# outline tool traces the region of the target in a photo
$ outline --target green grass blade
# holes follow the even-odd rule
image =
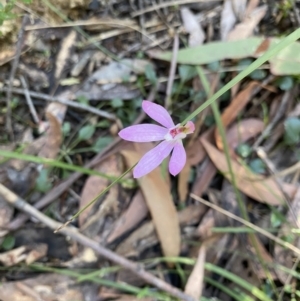
[[[244,280],[232,273],[226,270],[216,266],[210,263],[206,263],[205,266],[206,270],[213,272],[224,277],[225,278],[230,280],[237,284],[241,287],[248,291],[254,296],[260,300],[263,301],[272,301],[265,293],[256,287]]]
[[[240,293],[240,294],[227,287],[216,281],[208,277],[204,277],[205,281],[206,282],[219,289],[225,293],[229,296],[238,301],[254,301],[254,299],[247,295]]]
[[[2,156],[11,159],[17,159],[31,162],[39,164],[46,164],[50,166],[68,170],[78,172],[89,175],[94,175],[111,180],[114,180],[118,177],[114,176],[110,176],[103,173],[97,172],[97,171],[78,166],[69,164],[56,160],[39,157],[20,153],[2,150],[0,150],[0,156]]]

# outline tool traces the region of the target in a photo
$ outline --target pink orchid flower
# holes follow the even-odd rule
[[[160,165],[165,158],[172,152],[171,158],[169,162],[169,172],[175,177],[183,168],[186,162],[186,153],[182,141],[188,134],[193,133],[195,128],[194,123],[190,121],[184,126],[180,124],[175,125],[170,115],[165,108],[157,104],[155,104],[149,101],[143,101],[142,106],[145,113],[154,120],[161,124],[162,126],[151,124],[145,124],[130,126],[120,131],[119,136],[125,140],[135,142],[146,142],[163,141],[144,155],[133,170],[133,174],[134,178],[139,178],[147,174]]]

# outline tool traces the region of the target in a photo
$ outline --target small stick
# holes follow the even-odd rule
[[[68,226],[61,228],[60,233],[68,237],[70,237],[75,241],[94,250],[98,254],[132,272],[139,277],[146,281],[146,282],[175,297],[185,301],[195,301],[194,299],[176,288],[147,272],[142,266],[131,261],[125,258],[102,246],[98,243],[80,233],[77,228]],[[9,204],[33,217],[48,227],[53,230],[62,227],[62,224],[50,218],[39,211],[1,184],[0,185],[0,194]]]
[[[40,120],[38,116],[34,106],[32,102],[31,97],[29,93],[27,84],[25,78],[22,76],[20,76],[20,78],[22,85],[24,89],[24,94],[30,111],[33,119],[36,124],[39,124]]]
[[[44,100],[56,102],[67,105],[67,106],[76,108],[87,111],[94,114],[114,121],[117,119],[115,115],[99,109],[69,100],[59,97],[50,96],[45,94],[31,91],[27,91],[30,96],[33,97]],[[26,92],[25,89],[11,88],[10,91],[17,94],[23,94],[23,96]],[[0,92],[5,92],[9,90],[9,88],[0,88]]]
[[[170,68],[168,81],[167,86],[165,102],[165,108],[167,109],[170,107],[171,103],[171,97],[172,89],[174,81],[177,63],[177,58],[179,46],[179,39],[178,34],[175,34],[174,37],[173,49],[171,65]]]
[[[12,93],[12,88],[13,82],[17,68],[19,61],[21,53],[22,46],[24,33],[25,25],[27,24],[28,16],[29,15],[24,15],[22,23],[21,28],[19,32],[18,39],[16,46],[16,52],[12,66],[9,79],[9,85],[7,90],[6,99],[6,105],[7,109],[6,118],[6,129],[8,132],[10,136],[11,140],[14,140],[14,135],[12,126],[11,113],[11,108],[10,104]]]

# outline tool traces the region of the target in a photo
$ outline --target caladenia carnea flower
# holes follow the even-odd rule
[[[187,135],[194,132],[195,127],[193,122],[189,121],[184,125],[179,124],[175,125],[170,115],[165,108],[157,104],[155,104],[149,101],[143,101],[142,106],[145,113],[154,120],[162,125],[162,126],[151,124],[141,124],[127,127],[119,132],[119,136],[125,140],[135,142],[147,142],[162,141],[161,143],[145,154],[134,168],[133,173],[134,178],[139,178],[147,174],[160,165],[165,158],[172,152],[172,153],[169,163],[169,172],[175,177],[183,168],[186,162],[186,153],[182,141]]]

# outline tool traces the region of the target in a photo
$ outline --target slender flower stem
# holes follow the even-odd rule
[[[55,233],[59,231],[63,228],[67,226],[69,224],[75,219],[84,211],[98,200],[98,198],[106,193],[112,187],[123,179],[125,175],[131,171],[137,164],[137,163],[135,164],[124,172],[121,176],[116,179],[109,185],[99,194],[85,206],[74,215],[64,224],[55,230]]]

